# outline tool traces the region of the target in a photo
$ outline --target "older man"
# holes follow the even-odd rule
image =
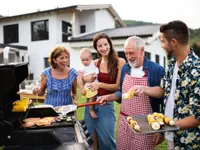
[[[159,144],[163,139],[161,134],[154,134],[138,135],[134,134],[131,128],[129,127],[124,118],[124,116],[131,116],[141,114],[148,114],[154,111],[159,112],[162,104],[163,103],[162,99],[153,100],[153,99],[149,97],[144,94],[138,97],[134,97],[129,100],[125,100],[121,99],[121,95],[132,87],[136,85],[145,86],[155,86],[160,84],[161,79],[165,73],[164,68],[157,64],[147,59],[144,55],[145,44],[142,39],[136,36],[132,36],[134,37],[129,37],[126,41],[124,45],[124,49],[125,55],[128,61],[128,63],[123,66],[121,74],[120,91],[113,94],[103,96],[98,99],[98,101],[102,102],[106,101],[117,100],[121,102],[120,109],[120,113],[118,125],[117,149],[118,150],[127,150],[136,149],[153,150],[157,144]]]
[[[160,39],[163,47],[166,51],[168,55],[173,57],[172,58],[168,66],[168,70],[165,76],[162,80],[160,87],[135,87],[134,89],[137,94],[144,93],[150,96],[155,97],[162,97],[164,94],[165,104],[165,115],[172,117],[180,128],[181,130],[174,132],[175,134],[167,132],[165,136],[168,142],[168,150],[178,149],[176,150],[183,149],[187,150],[196,149],[200,150],[200,77],[200,59],[189,46],[189,31],[187,26],[184,22],[180,21],[173,21],[166,24],[162,25],[160,29]]]

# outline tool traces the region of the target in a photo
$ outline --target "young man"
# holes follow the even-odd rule
[[[180,128],[180,130],[173,133],[169,133],[167,132],[165,136],[168,142],[168,150],[177,149],[185,149],[189,150],[194,149],[200,149],[200,77],[200,60],[198,56],[190,49],[189,42],[189,32],[188,28],[186,24],[180,21],[173,21],[160,27],[160,38],[162,46],[165,49],[168,56],[173,56],[169,64],[167,73],[161,82],[161,87],[133,87],[137,95],[144,93],[150,96],[155,97],[162,97],[164,94],[165,104],[165,115],[172,117]]]

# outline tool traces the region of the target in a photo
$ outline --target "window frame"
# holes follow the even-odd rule
[[[46,20],[42,20],[32,21],[31,24],[31,41],[36,41],[49,40],[49,20],[47,18]],[[44,30],[48,30],[47,32],[47,36],[46,34],[47,37],[42,37],[44,38],[40,37],[39,39],[34,39],[34,30],[33,26],[34,28],[34,23],[38,23],[39,22],[43,22],[44,24]],[[48,23],[48,28],[47,26]]]
[[[19,24],[11,24],[9,25],[4,25],[3,28],[3,32],[4,44],[14,43],[18,43],[19,41]],[[16,30],[14,34],[13,33],[14,29],[12,32],[10,28],[16,28],[17,32]],[[11,39],[9,42],[8,38],[11,37]],[[8,33],[11,33],[11,35],[10,37]],[[15,39],[13,41],[13,37],[17,39]],[[14,35],[16,36],[13,36]]]

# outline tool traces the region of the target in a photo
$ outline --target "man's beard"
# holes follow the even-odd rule
[[[130,66],[130,67],[135,68],[138,66],[138,61],[135,59],[133,63],[130,63],[128,60],[128,62]]]

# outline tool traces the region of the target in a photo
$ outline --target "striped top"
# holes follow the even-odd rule
[[[70,70],[68,77],[64,79],[57,79],[52,77],[51,74],[51,68],[49,67],[44,70],[43,73],[46,76],[47,80],[47,91],[46,98],[44,102],[45,104],[49,104],[55,106],[53,107],[64,105],[72,104],[72,98],[71,93],[73,81],[75,80],[78,74],[76,70],[72,68]]]

